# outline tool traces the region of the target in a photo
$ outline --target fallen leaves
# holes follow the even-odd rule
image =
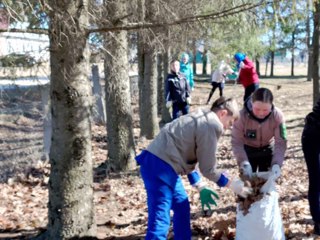
[[[239,203],[239,208],[242,212],[243,210],[243,215],[246,215],[249,211],[250,206],[254,203],[262,199],[263,198],[263,194],[264,193],[260,192],[261,187],[266,183],[266,180],[262,178],[256,177],[258,176],[254,176],[250,179],[245,180],[245,186],[253,188],[252,189],[252,194],[248,195],[248,197],[247,198],[243,198],[239,197],[238,198],[237,202]]]
[[[279,203],[282,215],[287,240],[317,239],[312,234],[312,224],[307,197],[308,185],[308,179],[306,167],[301,149],[300,141],[304,115],[312,108],[310,103],[307,107],[304,103],[311,102],[311,84],[304,81],[289,80],[281,84],[282,88],[275,92],[275,104],[283,110],[287,119],[292,119],[288,123],[288,149],[286,153],[286,159],[282,168],[282,175],[278,182],[277,187],[279,194]],[[132,174],[123,174],[116,177],[110,176],[100,176],[94,184],[94,194],[95,216],[98,230],[97,235],[100,239],[113,238],[123,238],[131,236],[143,239],[147,226],[147,212],[146,195],[143,183],[138,170]],[[47,227],[47,205],[48,199],[47,184],[50,168],[49,163],[41,161],[25,169],[24,173],[14,175],[5,183],[0,183],[0,232],[11,233],[11,237],[15,232],[22,232],[26,230],[37,230]],[[191,212],[191,220],[193,240],[234,239],[236,226],[236,197],[233,192],[225,188],[219,188],[215,183],[205,180],[219,195],[218,206],[212,208],[211,212],[202,213],[198,191],[191,187],[186,178],[182,177],[183,182],[189,197]],[[219,142],[217,156],[218,168],[228,172],[230,176],[238,176],[238,167],[233,157],[230,142],[230,131],[227,131]],[[105,161],[107,157],[106,138],[105,126],[93,126],[93,159],[96,165]],[[207,85],[199,82],[198,87],[202,84],[204,88],[196,88],[194,92],[194,102],[203,100],[203,96],[208,94],[202,90],[210,91]],[[135,127],[134,132],[138,151],[144,149],[150,141],[139,137],[140,130]],[[227,85],[224,93],[242,98],[243,91],[241,87],[230,88]],[[36,126],[42,123],[32,120],[31,124]],[[302,104],[296,105],[297,95]],[[3,129],[8,129],[9,118]],[[8,144],[9,148],[13,149],[15,146]],[[135,116],[135,125],[139,125]],[[172,227],[169,232],[172,239]],[[10,129],[16,126],[11,123]]]

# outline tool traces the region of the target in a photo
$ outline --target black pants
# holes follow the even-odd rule
[[[320,128],[319,124],[310,124],[306,123],[302,135],[302,148],[307,166],[309,178],[309,186],[308,197],[310,208],[311,215],[314,222],[320,223],[320,154]]]
[[[246,145],[244,145],[244,148],[249,159],[248,159],[252,167],[253,172],[259,171],[260,172],[265,171],[269,171],[270,169],[272,159],[273,155],[273,145],[265,146],[266,147],[257,148]]]
[[[248,97],[250,97],[253,92],[257,89],[259,88],[259,84],[258,83],[254,83],[250,85],[245,88],[244,99],[243,97],[244,102],[246,101]]]
[[[210,100],[216,89],[217,88],[219,88],[219,93],[220,97],[223,96],[224,83],[222,82],[213,82],[211,83],[212,87],[212,88],[209,94],[209,96],[207,102],[208,104],[210,101]]]

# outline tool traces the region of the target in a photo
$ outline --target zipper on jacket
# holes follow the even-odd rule
[[[258,127],[259,125],[260,139],[260,148],[263,147],[262,144],[262,129],[261,131],[262,127],[261,129],[261,123],[259,123]]]

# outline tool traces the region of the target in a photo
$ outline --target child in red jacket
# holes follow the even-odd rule
[[[250,95],[257,89],[259,88],[259,78],[253,63],[245,54],[239,52],[234,55],[235,62],[236,61],[237,62],[237,66],[239,70],[238,81],[242,84],[245,89],[244,98],[243,97],[244,103]]]

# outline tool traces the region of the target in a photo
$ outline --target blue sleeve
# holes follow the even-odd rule
[[[193,74],[193,70],[190,64],[189,66],[190,68],[189,69],[190,75],[189,73],[190,87],[193,88],[194,86]]]
[[[189,181],[192,186],[200,182],[201,180],[201,178],[198,172],[196,171],[194,171],[190,173],[187,175]]]

